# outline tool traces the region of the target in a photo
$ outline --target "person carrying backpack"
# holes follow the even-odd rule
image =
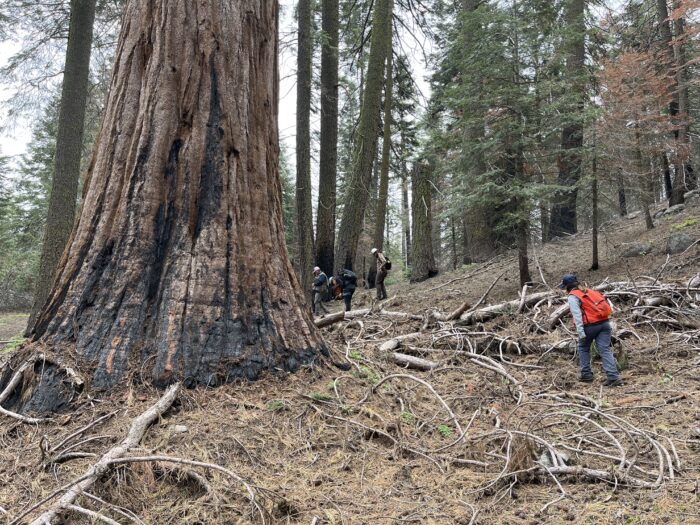
[[[317,266],[313,270],[314,280],[312,288],[313,296],[313,311],[314,315],[320,315],[321,310],[326,314],[330,312],[322,302],[323,296],[327,293],[328,285],[328,279],[325,273]]]
[[[568,303],[574,322],[578,336],[578,344],[579,360],[581,372],[579,381],[588,383],[593,381],[593,374],[590,363],[590,350],[591,346],[594,340],[607,377],[603,386],[622,386],[622,382],[613,353],[610,349],[612,330],[609,320],[612,313],[612,308],[603,294],[597,291],[580,287],[576,275],[564,275],[560,287],[568,293]]]
[[[371,253],[376,257],[376,277],[375,284],[377,292],[377,300],[382,300],[387,298],[387,293],[384,281],[388,272],[391,268],[391,263],[384,255],[381,251],[376,248],[372,248]]]
[[[335,279],[342,289],[342,294],[345,305],[345,312],[351,311],[351,305],[352,297],[356,289],[357,283],[357,278],[355,273],[348,269],[344,269],[339,272]]]

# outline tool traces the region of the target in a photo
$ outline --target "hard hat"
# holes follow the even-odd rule
[[[377,248],[372,248],[371,251],[372,254],[374,254],[378,251]]]

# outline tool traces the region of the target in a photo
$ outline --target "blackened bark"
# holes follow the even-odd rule
[[[70,24],[62,89],[52,183],[38,277],[34,294],[34,299],[27,330],[33,325],[50,292],[56,269],[67,243],[74,225],[84,128],[94,21],[95,16],[96,0],[71,0]]]
[[[300,0],[298,4],[298,44],[297,61],[296,148],[296,238],[299,258],[298,269],[307,300],[310,304],[311,296],[312,276],[314,252],[311,183],[310,150],[310,123],[312,68],[312,42],[311,38],[312,20],[311,0]]]
[[[283,232],[277,120],[277,3],[251,0],[194,2],[187,0],[130,1],[126,6],[105,115],[87,176],[82,211],[57,272],[54,287],[34,327],[34,337],[58,351],[67,350],[93,369],[92,387],[110,388],[132,370],[160,385],[181,379],[188,383],[214,385],[238,379],[256,379],[263,371],[295,370],[327,351],[305,307],[303,292],[287,254]]]
[[[432,186],[430,182],[429,166],[421,161],[415,163],[412,173],[412,224],[413,228],[412,243],[412,249],[411,282],[420,282],[438,274],[434,258],[432,238]]]
[[[342,218],[338,233],[335,261],[336,271],[345,268],[352,269],[370,193],[373,166],[376,154],[380,117],[381,96],[385,67],[385,60],[393,7],[393,0],[376,0],[374,7],[368,69],[362,99],[360,119],[355,136],[352,172],[348,182]]]
[[[566,74],[572,99],[570,108],[567,113],[567,121],[563,128],[559,166],[558,183],[563,189],[555,193],[550,223],[550,237],[576,233],[577,229],[576,207],[578,191],[577,184],[581,176],[582,159],[581,152],[583,145],[583,125],[581,120],[584,108],[586,82],[582,78],[585,73],[584,61],[585,57],[585,0],[568,0],[565,14],[568,34],[566,45]]]
[[[322,28],[323,32],[321,56],[321,119],[319,177],[319,189],[315,251],[316,264],[328,275],[332,275],[334,268],[334,257],[336,210],[338,129],[338,95],[339,5],[338,0],[322,0]]]
[[[666,153],[662,153],[661,157],[663,173],[664,193],[667,199],[670,199],[673,192],[673,184],[671,174],[670,165]]]

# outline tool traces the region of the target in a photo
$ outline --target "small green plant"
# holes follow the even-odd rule
[[[373,369],[368,366],[364,365],[360,365],[358,371],[357,369],[352,372],[355,377],[362,379],[366,379],[373,383],[377,383],[381,378],[379,374]]]
[[[352,351],[348,353],[350,358],[355,360],[359,360],[363,359],[363,357],[361,353],[357,351]]]
[[[404,424],[411,425],[414,423],[415,419],[415,415],[411,412],[403,411],[400,415],[401,420]]]
[[[334,381],[330,381],[326,386],[326,389],[331,392],[335,390],[335,383]]]
[[[437,429],[440,434],[443,438],[447,438],[451,436],[452,434],[452,430],[449,426],[445,424],[440,424]]]
[[[0,348],[0,352],[8,352],[16,350],[24,344],[27,340],[26,338],[19,336],[15,336],[17,337],[12,338],[9,343],[7,343],[4,347]]]
[[[695,218],[689,218],[684,221],[683,222],[672,225],[671,228],[675,230],[680,230],[697,224],[698,220]]]
[[[317,392],[314,392],[309,396],[313,399],[317,401],[331,401],[332,399],[331,397],[325,394]]]
[[[660,380],[659,379],[659,384],[667,384],[673,381],[673,376],[669,373],[664,373],[664,374]]]
[[[272,400],[267,403],[267,410],[271,412],[276,412],[284,410],[286,407],[285,401],[277,399],[276,400]]]

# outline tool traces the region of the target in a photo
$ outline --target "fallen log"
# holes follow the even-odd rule
[[[342,311],[336,313],[328,315],[324,317],[314,320],[314,324],[319,328],[322,328],[343,320],[345,319],[346,312]]]
[[[433,361],[400,353],[392,353],[393,359],[395,364],[409,368],[412,368],[425,371],[437,368],[439,364]]]
[[[392,351],[399,347],[402,342],[409,340],[415,339],[425,334],[422,332],[415,332],[411,333],[398,336],[385,342],[380,345],[379,350],[383,352]]]
[[[515,313],[518,309],[521,302],[521,298],[485,307],[462,314],[460,318],[461,324],[473,324],[477,322],[483,322],[508,313]],[[531,306],[543,299],[551,298],[553,299],[557,297],[556,293],[549,291],[532,294],[526,298],[524,306]]]

